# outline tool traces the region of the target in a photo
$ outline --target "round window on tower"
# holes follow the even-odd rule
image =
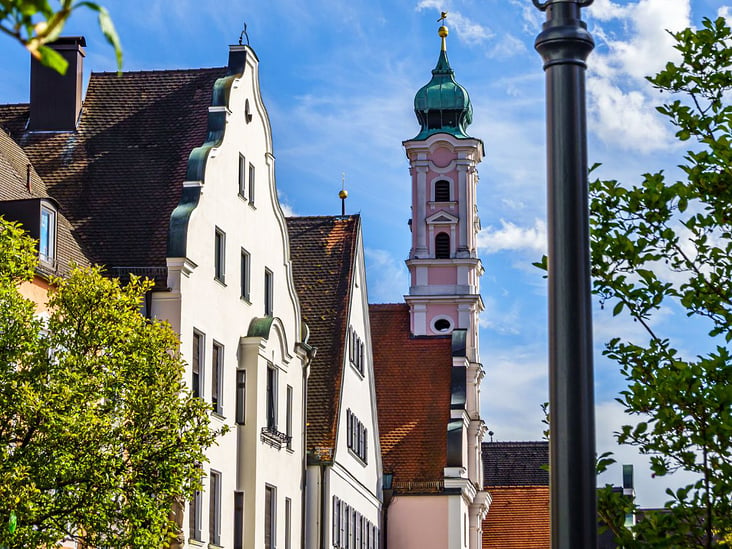
[[[446,316],[437,316],[432,321],[432,331],[436,333],[446,334],[451,332],[453,328],[453,324],[452,319]]]

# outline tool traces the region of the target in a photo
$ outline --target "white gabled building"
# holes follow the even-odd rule
[[[291,217],[288,222],[296,285],[303,310],[303,317],[310,329],[310,341],[318,350],[312,362],[307,391],[307,453],[305,533],[305,549],[320,549],[324,547],[370,549],[378,548],[381,528],[381,458],[376,411],[376,399],[360,216],[334,217]]]
[[[181,335],[182,350],[189,362],[189,380],[195,392],[213,404],[213,426],[228,425],[232,428],[210,451],[205,489],[189,504],[184,522],[189,548],[203,543],[226,547],[297,547],[301,543],[304,391],[309,349],[302,343],[300,310],[293,283],[285,219],[277,199],[270,124],[259,90],[258,59],[249,46],[231,46],[227,74],[214,83],[212,104],[208,110],[208,141],[191,152],[180,202],[171,215],[167,250],[168,290],[152,294],[152,313],[170,320]]]

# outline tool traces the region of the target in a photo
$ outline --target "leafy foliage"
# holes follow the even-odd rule
[[[59,37],[69,17],[78,9],[84,8],[97,12],[99,26],[108,43],[114,47],[119,71],[122,66],[122,51],[120,41],[110,16],[106,8],[94,2],[89,1],[57,0],[58,8],[54,8],[48,0],[0,0],[0,30],[14,38],[24,45],[32,55],[42,63],[64,74],[68,64],[60,54],[46,45]]]
[[[0,220],[0,545],[9,548],[51,547],[67,536],[91,547],[163,547],[177,529],[169,517],[174,505],[189,497],[200,482],[200,464],[205,461],[205,452],[219,433],[209,428],[209,405],[193,397],[182,383],[184,364],[179,355],[177,337],[166,323],[145,319],[138,310],[150,283],[135,278],[126,287],[101,275],[98,268],[75,269],[68,278],[54,280],[57,289],[50,294],[47,320],[37,316],[34,303],[22,297],[18,287],[32,276],[36,253],[33,241],[22,235],[18,226]]]
[[[732,337],[732,107],[728,102],[732,84],[732,33],[722,17],[714,21],[705,18],[702,28],[673,33],[683,60],[677,65],[671,64],[649,81],[659,90],[673,94],[674,99],[657,109],[676,127],[676,137],[691,144],[680,166],[685,179],[670,183],[663,172],[645,174],[640,184],[629,187],[614,181],[594,181],[591,185],[592,263],[595,292],[612,307],[613,315],[629,315],[642,329],[637,342],[616,338],[607,343],[604,354],[618,363],[629,385],[618,400],[627,412],[643,419],[635,426],[623,426],[617,441],[635,446],[650,456],[653,473],[659,477],[681,469],[698,474],[698,482],[669,494],[665,512],[646,517],[634,530],[634,539],[619,527],[617,533],[624,546],[682,547],[718,547],[732,532],[732,359],[728,345]],[[658,328],[655,319],[668,311],[684,311],[691,321],[704,326],[708,335],[706,352],[689,359]]]

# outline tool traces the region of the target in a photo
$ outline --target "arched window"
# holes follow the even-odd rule
[[[435,183],[435,202],[450,202],[450,185],[448,181],[440,180]]]
[[[436,235],[435,240],[435,258],[450,258],[450,238],[447,233],[441,232]]]

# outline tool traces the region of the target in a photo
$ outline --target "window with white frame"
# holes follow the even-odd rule
[[[293,399],[293,393],[294,395],[293,387],[288,385],[286,395],[286,426],[285,433],[287,437],[287,448],[290,449],[292,448],[292,439],[293,433],[292,429]]]
[[[244,155],[240,153],[239,155],[238,178],[238,193],[242,198],[246,198],[246,171],[247,165],[246,160]]]
[[[250,205],[254,205],[255,195],[255,169],[254,165],[250,163],[249,165],[248,180],[248,188],[249,194],[248,198]]]
[[[244,425],[246,420],[246,370],[238,369],[236,372],[236,415],[235,420],[238,425]]]
[[[240,297],[246,301],[250,301],[250,280],[251,258],[249,252],[242,248],[241,250],[240,273]]]
[[[264,316],[273,316],[273,273],[269,269],[265,269],[264,278]]]
[[[197,490],[193,495],[189,503],[189,539],[192,539],[200,541],[202,540],[202,491]]]
[[[214,341],[212,351],[212,370],[211,393],[211,400],[214,412],[220,415],[223,415],[223,404],[222,400],[223,386],[224,356],[224,347],[220,344]]]
[[[367,463],[367,440],[368,430],[352,411],[348,408],[347,413],[347,446],[363,463]]]
[[[204,334],[194,329],[193,336],[192,353],[191,357],[192,377],[192,383],[191,390],[194,397],[203,397],[203,385],[205,362],[205,338]]]
[[[265,490],[264,526],[264,533],[265,549],[276,549],[276,524],[277,520],[276,513],[276,489],[274,486],[266,485]]]
[[[221,473],[211,469],[210,473],[209,502],[209,543],[216,545],[220,545],[221,539]]]
[[[214,263],[215,279],[223,283],[225,282],[225,239],[226,241],[225,233],[217,227],[215,230],[214,257]]]
[[[275,366],[270,364],[267,368],[266,393],[266,412],[267,428],[271,431],[276,431],[277,427],[277,370]]]
[[[57,215],[55,210],[45,205],[41,205],[41,211],[39,241],[39,257],[41,261],[50,263],[54,262],[56,254]]]

